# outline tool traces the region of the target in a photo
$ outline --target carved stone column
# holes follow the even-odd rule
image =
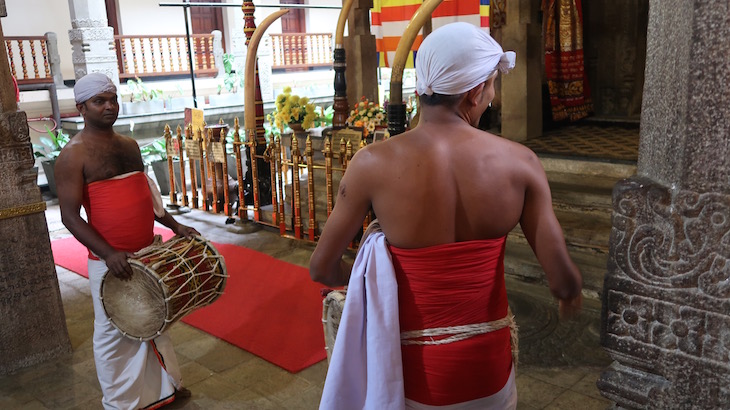
[[[709,0],[692,0],[681,2],[650,0],[646,71],[641,121],[641,138],[637,176],[621,182],[615,187],[608,271],[604,286],[601,342],[615,361],[599,378],[598,387],[602,394],[624,408],[727,408],[730,398],[730,90],[730,21],[725,10]]]
[[[378,101],[377,65],[375,37],[371,34],[370,25],[370,10],[373,6],[373,0],[354,0],[348,19],[348,33],[345,39],[346,59],[347,63],[346,72],[347,95],[350,108],[364,96],[371,101]]]
[[[0,52],[0,237],[3,243],[0,258],[0,375],[6,374],[71,352],[71,347],[65,323],[65,317],[55,270],[44,211],[45,206],[36,183],[37,171],[33,170],[34,161],[25,111],[18,111],[6,52],[4,46]],[[5,11],[5,0],[0,0],[0,10]],[[5,42],[0,26],[0,41]]]
[[[78,79],[89,73],[96,72],[102,72],[111,78],[115,84],[119,87],[119,70],[114,45],[113,28],[108,26],[106,15],[106,6],[104,0],[68,0],[72,23],[72,30],[69,30],[69,37],[73,48],[72,56],[75,78]]]

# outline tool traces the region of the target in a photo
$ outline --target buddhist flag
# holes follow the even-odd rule
[[[380,67],[391,67],[398,43],[410,19],[423,2],[422,0],[374,0],[374,6],[371,12],[371,29],[376,38],[376,45]],[[432,15],[432,30],[452,22],[466,22],[489,31],[489,0],[444,0],[434,11]],[[413,43],[412,52],[409,56],[406,64],[406,68],[412,68],[415,54],[423,39],[421,30]]]

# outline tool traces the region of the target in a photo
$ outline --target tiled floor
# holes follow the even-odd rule
[[[169,330],[175,345],[185,384],[194,394],[190,399],[172,404],[169,408],[180,409],[317,409],[327,369],[325,360],[296,374],[292,374],[249,353],[183,323],[177,323]],[[74,354],[46,363],[37,365],[0,378],[0,409],[101,409],[101,395],[95,374],[91,343],[92,339],[93,314],[87,280],[58,266],[57,272]],[[518,409],[607,409],[612,403],[601,397],[594,384],[602,368],[609,363],[598,345],[597,336],[588,331],[585,345],[594,352],[593,359],[587,360],[577,357],[566,362],[575,364],[559,367],[531,364],[529,354],[517,369]],[[225,218],[197,211],[177,216],[180,221],[195,227],[208,238],[213,238],[218,242],[238,243],[305,267],[313,246],[281,238],[274,232],[249,226],[224,225]],[[68,236],[68,232],[61,224],[57,206],[51,205],[46,213],[52,239]],[[598,323],[599,301],[587,301],[585,313],[592,324]],[[538,286],[510,281],[507,286]],[[560,355],[570,355],[578,349],[566,348]],[[542,292],[545,287],[538,287],[536,292]]]
[[[543,136],[525,141],[522,143],[539,154],[548,154],[590,158],[611,159],[636,163],[638,157],[639,137],[639,126],[599,125],[589,125],[572,125],[545,132]]]

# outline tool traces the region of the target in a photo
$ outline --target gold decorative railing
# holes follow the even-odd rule
[[[332,33],[286,33],[284,34],[271,34],[273,58],[272,69],[282,69],[305,70],[311,67],[331,67],[333,63],[332,58]]]
[[[334,207],[336,193],[341,179],[355,150],[366,146],[365,140],[353,141],[342,139],[333,142],[331,137],[320,138],[321,147],[315,148],[314,138],[303,134],[286,134],[267,143],[264,150],[258,149],[256,140],[244,141],[236,118],[233,131],[233,152],[236,163],[238,186],[237,195],[229,195],[226,180],[228,167],[226,139],[227,128],[198,130],[194,139],[192,126],[188,126],[184,133],[179,126],[174,137],[167,126],[165,130],[165,137],[168,148],[168,165],[170,172],[170,203],[174,206],[186,206],[210,212],[224,214],[231,218],[238,218],[277,228],[281,236],[314,242],[318,240],[321,230]],[[252,183],[253,200],[246,203],[244,165],[247,161],[250,165],[248,172]],[[172,177],[174,169],[173,157],[177,157],[182,182]],[[265,161],[269,170],[260,169],[259,160]],[[370,214],[362,223],[366,228],[371,219]],[[271,187],[270,193],[261,187],[265,185]],[[199,188],[197,183],[198,177],[201,183]]]
[[[114,35],[115,43],[118,59],[120,78],[125,79],[129,78],[178,75],[189,74],[190,70],[188,43],[184,35]],[[211,76],[218,73],[214,56],[214,34],[195,34],[191,36],[194,70],[196,76]]]

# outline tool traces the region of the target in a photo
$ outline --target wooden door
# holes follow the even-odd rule
[[[224,31],[222,7],[191,7],[190,9],[192,34],[208,34],[215,30]],[[201,44],[194,45],[198,68],[204,66],[203,61],[205,54],[206,46]],[[190,0],[191,3],[201,2],[208,3],[221,3],[221,0]],[[222,40],[223,49],[225,50],[225,37]],[[212,44],[209,53],[212,59]]]
[[[304,9],[298,8],[293,8],[286,14],[281,17],[282,33],[302,33],[306,31],[306,27]],[[279,4],[303,4],[303,0],[281,0]]]

